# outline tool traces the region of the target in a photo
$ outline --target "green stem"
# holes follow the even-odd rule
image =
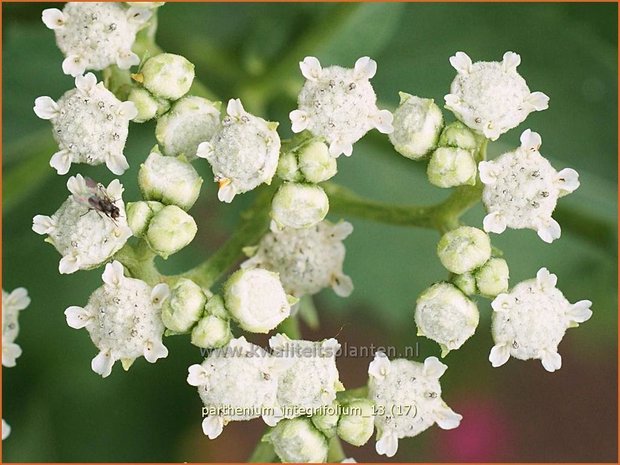
[[[335,435],[329,441],[327,460],[328,463],[338,463],[343,461],[347,457],[343,449],[341,441],[339,437]]]
[[[254,450],[248,460],[248,463],[271,463],[276,459],[276,455],[273,446],[270,442],[259,440]]]
[[[151,285],[157,284],[163,281],[164,277],[158,272],[154,262],[155,254],[143,239],[139,239],[135,246],[128,243],[120,250],[115,254],[114,259],[122,263],[128,270],[132,277],[142,280]]]

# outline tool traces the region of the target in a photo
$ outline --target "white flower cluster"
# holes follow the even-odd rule
[[[89,73],[84,76],[76,76],[74,89],[67,92],[56,102],[46,95],[35,100],[34,112],[42,119],[52,120],[53,135],[59,146],[60,150],[53,155],[49,164],[61,175],[66,174],[72,163],[85,163],[91,165],[105,164],[114,174],[121,175],[129,166],[123,152],[128,133],[129,122],[138,114],[133,102],[120,102],[102,83],[98,84],[94,74]]]
[[[106,265],[102,278],[105,284],[92,293],[85,307],[72,306],[67,308],[65,312],[67,324],[74,329],[86,328],[94,344],[100,351],[91,364],[93,371],[103,377],[109,376],[115,361],[120,360],[124,369],[128,370],[137,358],[143,356],[148,362],[153,363],[169,354],[162,342],[164,327],[161,317],[161,306],[170,293],[167,284],[158,284],[152,287],[140,280],[126,277],[121,262],[115,261]]]
[[[344,274],[342,270],[345,254],[345,247],[342,241],[351,233],[353,228],[349,222],[342,222],[335,224],[325,220],[312,227],[305,229],[284,228],[280,231],[274,231],[267,233],[256,247],[245,249],[252,256],[242,264],[241,268],[262,268],[278,273],[284,288],[288,293],[296,297],[315,294],[326,287],[332,287],[335,293],[345,298],[352,292],[353,288],[351,278]]]

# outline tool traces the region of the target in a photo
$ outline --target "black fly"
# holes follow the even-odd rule
[[[116,222],[120,215],[120,209],[114,204],[114,200],[109,197],[103,185],[85,176],[85,184],[89,191],[83,196],[77,197],[78,201],[91,209],[103,214]]]

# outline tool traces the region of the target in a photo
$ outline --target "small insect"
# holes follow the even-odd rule
[[[87,190],[83,196],[73,196],[79,202],[91,209],[110,218],[116,223],[116,219],[118,219],[120,215],[120,209],[114,204],[115,200],[111,199],[108,195],[103,185],[87,177],[84,177]]]

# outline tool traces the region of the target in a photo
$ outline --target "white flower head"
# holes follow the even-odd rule
[[[352,232],[353,226],[345,221],[335,224],[325,220],[310,228],[303,229],[285,228],[279,231],[268,232],[261,240],[250,259],[246,260],[241,266],[245,268],[255,267],[269,270],[279,274],[283,287],[288,293],[297,297],[315,294],[324,288],[331,287],[339,296],[346,297],[352,292],[353,286],[351,278],[344,274],[342,270],[345,254],[345,247],[342,241]]]
[[[127,222],[122,196],[123,188],[118,180],[113,180],[106,188],[79,174],[68,179],[67,186],[71,194],[56,212],[51,216],[38,215],[34,217],[32,230],[39,234],[48,236],[45,240],[53,245],[62,256],[59,266],[60,273],[69,274],[81,269],[90,269],[95,268],[109,260],[126,242],[132,234]],[[106,214],[95,207],[94,202],[103,202],[109,210]]]
[[[111,65],[116,65],[123,70],[139,64],[139,57],[131,51],[138,31],[150,17],[151,13],[146,8],[134,7],[127,8],[122,3],[108,2],[68,2],[62,11],[55,8],[43,10],[42,17],[44,24],[55,32],[57,45],[66,57],[62,65],[63,73],[75,76],[81,75],[87,70],[101,70]]]
[[[515,150],[504,154],[494,160],[479,163],[480,180],[485,184],[482,199],[488,213],[484,220],[484,231],[500,234],[507,228],[520,229],[526,228],[535,230],[543,241],[550,243],[561,236],[561,226],[551,217],[559,198],[572,192],[579,187],[578,173],[574,169],[566,168],[557,172],[539,152],[541,141],[540,135],[527,129],[521,136],[521,146]]]
[[[262,348],[248,342],[244,337],[231,340],[226,346],[211,352],[201,365],[196,364],[189,367],[187,383],[198,388],[198,392],[207,412],[203,422],[203,432],[211,439],[217,438],[228,421],[244,421],[259,417],[274,405],[277,388],[277,377],[273,371],[271,360],[268,355]]]
[[[536,278],[524,281],[518,284],[508,293],[500,294],[493,300],[492,331],[495,344],[490,353],[489,359],[494,367],[500,366],[507,362],[510,356],[522,360],[539,359],[546,370],[552,372],[560,368],[562,361],[558,351],[558,346],[568,328],[575,327],[592,317],[591,301],[584,300],[571,304],[556,287],[557,277],[545,268],[541,268],[538,272]]]
[[[167,284],[158,284],[152,287],[140,280],[124,276],[123,265],[116,260],[106,265],[102,278],[105,284],[92,293],[85,307],[71,306],[65,310],[67,324],[74,329],[86,328],[94,344],[101,351],[92,361],[91,366],[94,372],[104,377],[109,376],[115,361],[120,360],[127,371],[137,357],[144,356],[151,364],[168,355],[168,351],[161,341],[165,327],[161,319],[161,306],[170,293]]]
[[[280,148],[280,139],[276,130],[277,123],[268,122],[245,111],[239,99],[232,99],[228,102],[227,114],[213,136],[210,141],[201,143],[198,147],[196,155],[207,160],[211,166],[215,181],[219,183],[218,199],[229,204],[237,194],[243,193],[251,190],[263,183],[270,184],[277,168]]]
[[[446,108],[452,111],[456,117],[470,128],[492,140],[496,140],[500,135],[517,126],[533,111],[540,111],[548,108],[548,97],[541,92],[530,92],[526,82],[517,71],[517,67],[520,63],[520,56],[513,52],[506,52],[501,62],[472,62],[468,55],[463,52],[457,52],[450,60],[450,64],[456,69],[457,75],[451,85],[450,94],[445,96]]]
[[[10,425],[3,419],[2,420],[2,440],[4,440],[10,435],[11,429]]]
[[[194,65],[183,56],[169,53],[161,53],[151,57],[141,66],[140,72],[136,77],[139,82],[152,94],[157,97],[162,99],[175,100],[179,99],[189,92],[195,76]]]
[[[440,344],[443,357],[450,351],[458,349],[474,334],[479,322],[479,314],[476,304],[468,298],[454,285],[447,283],[436,283],[421,294],[417,301],[414,317],[419,336],[424,336]]]
[[[375,425],[377,429],[377,438],[376,449],[377,453],[391,457],[397,452],[399,438],[414,437],[436,423],[443,429],[452,429],[459,426],[462,416],[451,410],[441,398],[441,388],[439,379],[448,368],[435,357],[429,357],[422,363],[400,359],[389,361],[383,353],[377,353],[374,360],[369,367],[369,396],[375,403],[377,413],[385,412],[375,417]]]
[[[12,367],[16,365],[16,359],[22,354],[22,350],[20,346],[14,342],[19,332],[19,326],[18,319],[20,311],[28,307],[31,302],[26,289],[22,287],[16,289],[9,293],[2,290],[2,365],[6,367]]]
[[[296,229],[309,228],[321,222],[326,216],[329,210],[329,199],[322,187],[318,185],[288,182],[281,185],[272,200],[271,218],[272,216],[271,230],[274,231],[287,227]]]
[[[330,154],[335,157],[344,154],[349,157],[352,153],[353,144],[363,137],[370,129],[375,128],[386,134],[392,132],[392,114],[386,110],[378,110],[376,103],[376,95],[369,80],[376,74],[377,63],[368,57],[358,58],[353,69],[336,66],[322,68],[317,57],[306,57],[300,64],[301,71],[306,80],[298,98],[298,109],[291,112],[292,130],[296,133],[307,130],[316,136],[324,138],[329,145]]]
[[[85,163],[89,165],[97,165],[105,163],[109,170],[117,175],[122,175],[129,166],[123,152],[128,133],[129,122],[137,115],[137,110],[133,102],[121,102],[102,83],[97,83],[95,74],[89,73],[84,76],[76,76],[75,81],[76,88],[65,93],[57,102],[46,96],[37,98],[35,102],[34,111],[39,118],[51,120],[53,130],[53,135],[59,146],[59,151],[52,156],[49,164],[62,176],[67,173],[72,163]]]

